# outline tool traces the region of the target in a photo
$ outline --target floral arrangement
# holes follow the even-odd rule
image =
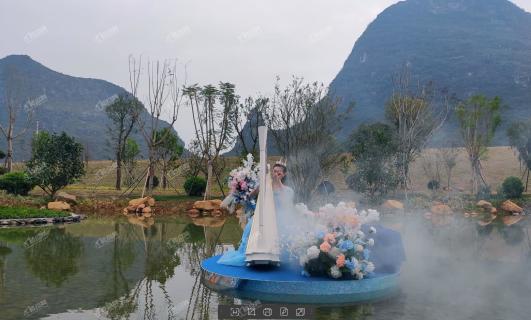
[[[341,203],[336,207],[329,204],[321,208],[317,214],[307,210],[307,214],[311,214],[325,226],[322,230],[313,235],[310,243],[306,245],[306,252],[299,256],[299,262],[305,269],[301,272],[306,276],[326,276],[336,279],[353,279],[360,280],[369,275],[375,270],[375,265],[370,260],[371,248],[375,243],[372,237],[376,232],[375,227],[370,227],[367,235],[361,229],[361,225],[378,221],[379,213],[375,210],[364,210],[358,213],[356,209]],[[305,209],[299,205],[298,210],[301,211]]]
[[[295,206],[297,211],[301,214],[306,216],[310,216],[312,220],[317,221],[321,224],[330,226],[332,227],[342,225],[346,225],[350,228],[357,228],[364,224],[373,223],[379,221],[379,211],[371,209],[358,211],[355,207],[344,202],[339,202],[337,206],[331,204],[327,204],[319,209],[317,212],[310,211],[305,204],[300,203]]]
[[[330,232],[319,232],[316,236],[315,244],[307,249],[306,254],[300,258],[300,263],[304,268],[303,275],[308,276],[328,276],[335,279],[353,279],[360,280],[374,271],[375,266],[370,260],[370,247],[374,245],[374,240],[360,230],[352,235],[338,227]],[[375,233],[376,229],[372,227],[370,233]]]
[[[253,211],[256,205],[255,199],[252,198],[251,193],[259,186],[259,168],[258,164],[254,162],[254,157],[249,153],[246,158],[242,161],[243,165],[231,171],[228,180],[228,185],[230,189],[230,196],[224,201],[226,207],[233,207],[237,204],[244,206],[246,211]]]

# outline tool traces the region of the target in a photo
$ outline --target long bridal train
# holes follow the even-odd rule
[[[260,190],[245,254],[247,266],[256,265],[279,265],[280,261],[280,253],[278,240],[277,217],[273,192],[271,177],[269,173],[269,167],[267,164],[267,127],[261,126],[258,130],[259,136],[260,158]]]

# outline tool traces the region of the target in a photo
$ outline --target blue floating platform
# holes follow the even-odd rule
[[[220,256],[215,256],[203,261],[201,265],[203,273],[203,283],[212,290],[228,295],[248,300],[258,300],[271,302],[336,305],[353,304],[376,301],[386,299],[396,294],[399,290],[399,273],[375,273],[362,280],[336,280],[328,278],[306,277],[301,275],[302,269],[290,268],[282,265],[276,268],[260,269],[222,265],[217,263]]]

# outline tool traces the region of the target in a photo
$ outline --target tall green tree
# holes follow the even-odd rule
[[[105,107],[105,111],[107,115],[112,122],[110,126],[108,126],[108,132],[113,151],[115,155],[116,163],[116,179],[115,186],[116,190],[120,190],[122,181],[122,169],[124,158],[124,154],[127,140],[134,129],[139,115],[143,107],[137,99],[128,95],[124,94],[118,96],[113,102]]]
[[[531,119],[526,121],[518,121],[511,124],[507,131],[507,133],[511,147],[518,151],[518,158],[523,172],[522,179],[526,178],[525,179],[525,191],[527,191],[529,180],[529,175],[531,167]]]
[[[210,198],[213,178],[214,174],[219,185],[222,186],[220,175],[223,168],[219,170],[213,170],[216,168],[215,163],[218,162],[220,153],[230,147],[234,140],[234,129],[230,122],[230,115],[237,106],[239,98],[236,94],[234,84],[221,82],[218,87],[211,85],[202,86],[195,85],[189,86],[184,89],[183,94],[188,98],[192,111],[195,133],[195,139],[202,158],[206,164],[207,172],[207,187],[204,198],[206,199]]]
[[[34,136],[32,143],[32,154],[31,158],[27,163],[27,171],[37,185],[48,194],[52,196],[59,190],[81,178],[85,174],[84,163],[82,159],[83,151],[83,146],[72,137],[68,136],[65,132],[58,134],[42,131]]]
[[[184,148],[180,142],[178,136],[170,128],[165,128],[156,133],[157,136],[155,140],[161,140],[161,142],[157,144],[157,153],[158,157],[161,162],[162,166],[162,185],[163,189],[166,189],[168,184],[168,179],[167,175],[169,170],[176,168],[179,159],[183,152]]]
[[[482,168],[481,160],[488,152],[487,148],[491,143],[495,133],[501,122],[501,99],[497,97],[489,99],[481,95],[475,95],[458,105],[456,109],[456,113],[460,127],[461,136],[469,158],[472,172],[472,192],[477,195],[483,186],[485,189],[488,185],[484,176]]]
[[[353,156],[353,161],[356,168],[356,172],[347,178],[347,183],[350,188],[365,195],[371,203],[376,203],[391,191],[395,190],[398,185],[399,178],[395,164],[396,156],[399,146],[394,130],[391,126],[381,123],[377,123],[369,125],[361,125],[350,137],[350,150]]]
[[[127,138],[124,149],[123,157],[122,159],[124,164],[124,168],[126,172],[126,182],[127,186],[131,186],[134,182],[134,171],[136,167],[137,163],[137,158],[140,153],[140,148],[137,142],[131,138]]]

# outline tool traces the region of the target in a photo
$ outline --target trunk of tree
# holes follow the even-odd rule
[[[472,177],[472,191],[474,195],[477,195],[480,191],[482,186],[486,186],[486,183],[482,172],[481,165],[480,161],[478,157],[473,157],[471,160],[471,167],[473,176]]]
[[[212,160],[208,160],[207,163],[207,184],[204,197],[204,200],[210,199],[211,195],[212,177]]]
[[[148,187],[147,187],[149,196],[150,195],[152,195],[153,187],[155,172],[155,152],[152,147],[151,149],[150,147],[149,165],[148,174]]]
[[[5,165],[7,172],[11,172],[12,171],[13,153],[13,125],[11,122],[9,125],[8,134],[6,138],[7,142],[7,152],[5,161]]]
[[[163,161],[162,176],[162,187],[165,191],[167,187],[167,166],[166,162]]]
[[[527,169],[527,176],[526,181],[525,192],[529,191],[528,190],[529,177],[530,171],[531,170]]]
[[[452,169],[449,168],[447,172],[448,173],[447,180],[447,189],[450,190],[451,178],[451,173]]]
[[[117,163],[116,170],[116,178],[115,189],[117,190],[121,190],[122,176],[122,163],[121,154],[119,153],[117,153],[116,158]]]

